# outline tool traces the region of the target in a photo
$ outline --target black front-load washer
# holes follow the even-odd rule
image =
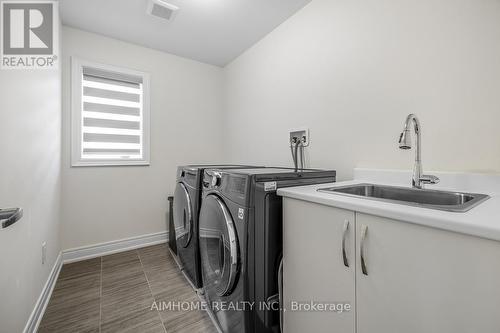
[[[198,218],[202,189],[202,179],[204,170],[212,168],[222,169],[239,168],[252,168],[252,166],[236,165],[188,165],[186,166],[179,166],[177,170],[177,178],[176,187],[174,195],[174,208],[173,206],[176,245],[179,264],[192,284],[196,288],[201,288],[202,284],[198,240]]]
[[[292,169],[280,168],[260,168],[262,169],[206,170],[203,182],[203,200],[199,218],[201,263],[202,267],[203,288],[209,310],[213,313],[219,327],[224,333],[276,333],[280,331],[279,290],[279,270],[282,254],[282,198],[276,194],[277,188],[335,182],[336,171],[306,170],[296,172]]]

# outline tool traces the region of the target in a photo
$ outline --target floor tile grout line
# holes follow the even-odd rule
[[[99,333],[101,332],[102,318],[102,289],[103,271],[103,257],[100,257],[100,285],[99,304]]]
[[[142,270],[146,279],[152,298],[155,303],[157,302],[155,297],[152,291],[152,289],[148,278],[139,252],[136,248],[136,252],[140,262]],[[162,319],[160,313],[158,309],[158,304],[156,304],[156,310],[161,323],[165,333],[167,333],[167,331]]]

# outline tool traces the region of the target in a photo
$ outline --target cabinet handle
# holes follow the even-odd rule
[[[347,258],[345,245],[346,237],[349,226],[349,221],[347,220],[345,220],[343,228],[342,245],[342,252],[343,262],[345,267],[349,267],[348,259]]]
[[[368,228],[366,225],[362,225],[361,230],[360,252],[361,266],[362,272],[364,275],[368,275],[367,270],[365,256],[365,241],[367,233]]]

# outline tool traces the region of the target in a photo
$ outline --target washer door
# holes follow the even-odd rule
[[[209,195],[204,199],[200,215],[200,244],[202,260],[202,266],[205,288],[212,289],[219,296],[225,296],[231,293],[235,285],[238,273],[239,259],[239,247],[234,222],[228,209],[221,199],[215,195]]]
[[[187,247],[192,237],[193,229],[193,218],[192,203],[188,191],[186,187],[183,183],[178,183],[174,195],[174,220],[176,240],[177,244],[182,247]]]

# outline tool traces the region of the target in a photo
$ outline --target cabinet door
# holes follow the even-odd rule
[[[355,228],[353,212],[288,198],[284,198],[284,258],[283,262],[284,282],[284,303],[286,310],[284,314],[284,333],[326,332],[355,333],[355,315],[354,311],[355,291]],[[349,303],[352,309],[342,313],[331,311],[294,311],[293,305],[312,303]],[[348,268],[344,264],[342,245],[342,240],[344,232],[344,226],[347,221],[348,228],[345,234],[345,249]]]
[[[500,244],[496,242],[442,230],[357,213],[356,217],[357,231],[357,252],[358,262],[356,284],[357,333],[500,333]],[[367,275],[362,273],[360,251],[363,246]],[[368,227],[363,245],[361,241],[362,229]]]

